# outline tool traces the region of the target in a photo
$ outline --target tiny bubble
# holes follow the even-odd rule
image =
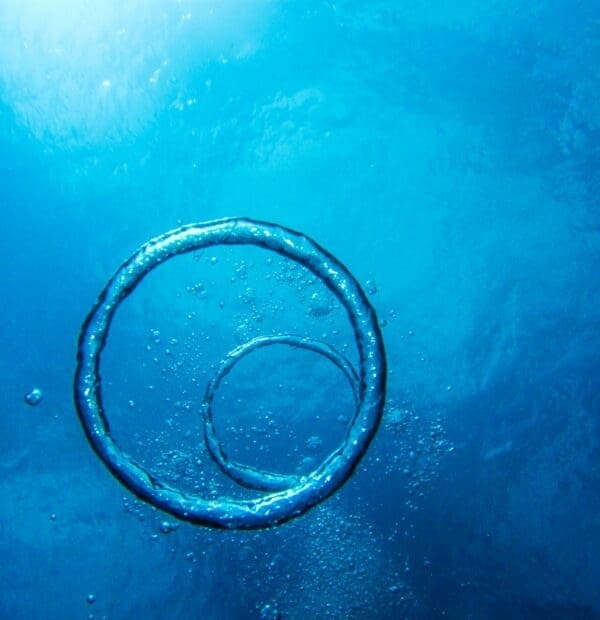
[[[371,279],[370,279],[366,281],[366,290],[369,295],[375,295],[378,291],[378,289],[375,281]]]
[[[165,520],[165,521],[161,522],[160,527],[160,532],[164,534],[168,534],[178,529],[178,524],[176,523],[171,522]]]
[[[43,397],[43,393],[41,389],[36,387],[26,394],[24,398],[25,403],[31,406],[36,406],[42,401]]]

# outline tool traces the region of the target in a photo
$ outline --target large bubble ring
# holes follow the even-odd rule
[[[386,382],[386,362],[382,337],[375,312],[355,278],[338,260],[303,234],[275,225],[243,218],[233,218],[211,222],[184,226],[152,239],[121,265],[104,289],[83,324],[79,339],[74,389],[75,403],[83,428],[94,450],[116,478],[140,498],[184,521],[220,528],[252,529],[273,526],[300,515],[332,494],[347,480],[366,451],[380,423],[384,406]],[[116,309],[150,271],[172,257],[215,245],[255,245],[277,253],[305,266],[330,289],[347,311],[357,345],[359,361],[356,410],[343,441],[312,473],[291,479],[292,486],[273,490],[257,498],[244,500],[226,497],[210,500],[194,494],[184,493],[153,476],[120,449],[112,437],[102,401],[100,370],[100,359]]]

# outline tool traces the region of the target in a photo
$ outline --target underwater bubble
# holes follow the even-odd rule
[[[376,283],[373,279],[368,279],[365,284],[366,292],[370,295],[375,295],[378,291],[378,289]]]
[[[41,389],[37,388],[33,388],[32,390],[25,395],[24,399],[25,403],[31,406],[38,406],[43,399],[43,393]]]
[[[309,437],[306,443],[307,448],[311,451],[315,451],[319,450],[322,446],[323,445],[323,441],[319,436],[315,435]]]
[[[179,525],[176,523],[168,521],[164,520],[166,521],[161,522],[160,527],[160,532],[164,534],[168,534],[178,529]]]
[[[241,300],[246,304],[251,304],[255,302],[256,300],[256,294],[255,290],[251,287],[247,287],[243,293],[240,297]]]
[[[246,261],[241,260],[235,267],[235,271],[237,279],[245,280],[248,276],[248,266],[246,262]]]
[[[86,600],[88,604],[93,604],[96,600],[96,596],[93,594],[91,593],[87,595]]]
[[[325,316],[329,314],[333,311],[333,307],[328,301],[323,299],[323,297],[316,292],[311,295],[309,303],[309,314],[314,317],[320,317]]]
[[[303,471],[311,471],[315,469],[316,467],[316,463],[314,458],[310,457],[304,457],[301,462],[299,468],[298,466],[298,470]]]
[[[261,608],[259,616],[260,620],[277,620],[281,618],[281,614],[278,609],[274,606],[270,604],[266,604]]]
[[[238,343],[243,343],[249,339],[249,335],[250,329],[247,323],[240,323],[235,329],[235,336]]]
[[[384,421],[388,426],[392,428],[400,426],[411,416],[411,412],[407,409],[402,408],[395,406],[391,406],[385,410]]]

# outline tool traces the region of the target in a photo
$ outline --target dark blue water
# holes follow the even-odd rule
[[[600,9],[596,2],[306,2],[112,2],[1,0],[0,5],[0,227],[3,253],[0,274],[0,617],[10,619],[365,618],[600,618]],[[336,255],[363,285],[379,317],[388,357],[387,403],[379,432],[351,479],[337,493],[299,518],[269,530],[230,532],[189,525],[139,500],[111,475],[88,444],[72,401],[77,339],[83,320],[117,267],[148,239],[178,226],[228,216],[248,216],[301,230]],[[203,445],[200,409],[206,383],[228,351],[256,336],[291,333],[327,342],[357,364],[357,350],[347,316],[325,286],[303,267],[258,247],[217,247],[174,258],[150,273],[116,312],[101,364],[103,397],[113,436],[120,447],[154,476],[183,491],[209,498],[261,496],[226,479]],[[214,409],[216,430],[229,455],[242,463],[293,475],[311,472],[343,439],[354,408],[352,392],[339,369],[313,352],[275,345],[245,357],[219,388]],[[39,404],[24,402],[35,387],[43,393]]]

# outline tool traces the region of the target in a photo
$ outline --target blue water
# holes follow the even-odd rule
[[[89,3],[82,0],[0,2],[0,228],[2,235],[0,330],[0,617],[9,619],[450,618],[600,618],[600,6],[589,1],[408,2],[142,1]],[[247,216],[300,230],[336,256],[362,284],[381,324],[388,362],[387,402],[378,434],[347,484],[299,518],[263,531],[224,531],[188,524],[137,499],[99,460],[85,437],[72,398],[80,325],[115,270],[147,240],[181,225],[232,216]],[[101,362],[102,396],[116,444],[154,476],[185,493],[243,499],[262,496],[225,478],[204,447],[200,410],[206,384],[227,352],[259,335],[294,334],[326,342],[357,365],[359,357],[348,318],[329,290],[304,267],[259,247],[216,247],[174,258],[153,270],[117,309]],[[279,345],[258,350],[240,361],[220,387],[214,403],[215,428],[228,454],[242,464],[288,474],[309,474],[343,441],[355,404],[346,378],[333,363],[310,351]]]

